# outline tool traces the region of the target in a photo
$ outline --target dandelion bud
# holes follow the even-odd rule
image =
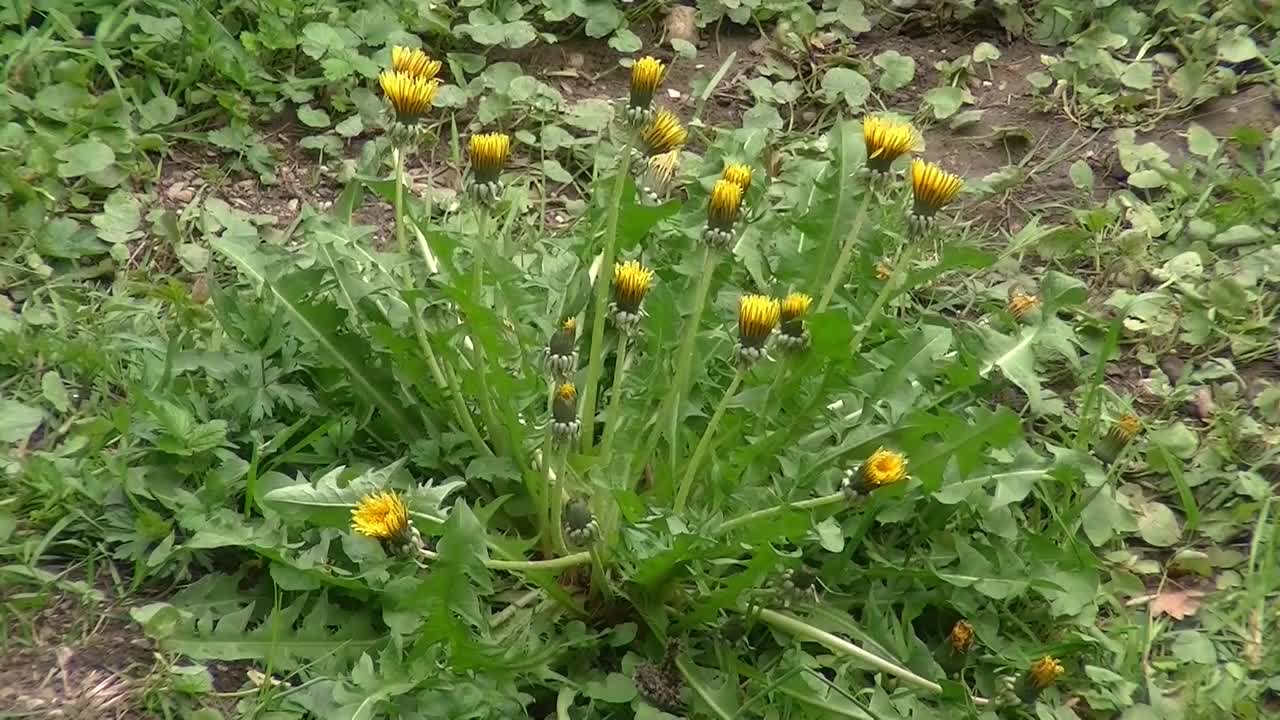
[[[847,498],[851,501],[873,490],[902,481],[907,477],[906,469],[908,462],[904,454],[881,447],[871,454],[855,471],[847,470],[841,487]]]
[[[787,350],[794,352],[802,351],[808,347],[810,339],[805,320],[813,301],[812,297],[804,293],[792,292],[785,297],[781,304],[780,321],[778,342]]]
[[[1039,298],[1035,295],[1025,293],[1020,290],[1015,290],[1010,297],[1007,306],[1008,311],[1015,321],[1021,322],[1026,318],[1034,314],[1039,309],[1041,302]]]
[[[509,157],[511,144],[509,136],[503,133],[485,133],[470,136],[468,144],[468,155],[472,170],[472,181],[471,190],[474,196],[483,203],[493,203],[501,196],[502,190],[500,175]]]
[[[576,387],[571,383],[563,383],[556,389],[552,404],[552,414],[551,429],[553,438],[558,444],[562,444],[570,440],[577,435],[580,425],[577,415],[577,394]]]
[[[713,247],[720,249],[726,248],[732,243],[734,236],[734,225],[740,215],[742,200],[742,191],[739,185],[724,179],[716,181],[708,202],[708,220],[703,236],[704,240]]]
[[[633,260],[625,263],[616,264],[614,269],[612,310],[615,324],[621,331],[629,333],[633,331],[643,316],[640,305],[653,285],[653,271]]]
[[[914,201],[909,220],[909,226],[914,235],[924,235],[930,228],[936,213],[955,199],[964,184],[961,178],[945,171],[935,164],[916,159],[911,163],[911,176]]]
[[[775,299],[762,295],[747,294],[741,297],[739,303],[738,326],[739,330],[738,357],[740,363],[748,367],[766,355],[766,343],[779,322],[780,316],[780,303]]]
[[[1108,464],[1114,462],[1121,452],[1142,430],[1142,422],[1136,415],[1129,413],[1121,416],[1109,429],[1106,435],[1100,440],[1095,448],[1095,454],[1104,462]]]
[[[636,61],[632,66],[630,84],[630,96],[626,114],[628,122],[634,126],[641,125],[652,118],[652,103],[657,90],[666,73],[666,65],[650,55]]]
[[[974,632],[972,626],[966,621],[962,619],[955,623],[948,634],[947,641],[953,652],[959,655],[963,655],[971,649],[974,642]]]
[[[576,320],[572,317],[565,320],[559,329],[552,335],[545,352],[545,364],[548,372],[557,380],[564,380],[571,376],[577,367],[576,336]]]
[[[905,154],[922,149],[922,141],[919,134],[911,124],[897,121],[879,116],[867,116],[862,124],[867,157],[867,168],[876,173],[888,173],[895,160]]]
[[[1032,663],[1018,686],[1017,694],[1024,703],[1031,703],[1044,690],[1054,685],[1066,671],[1060,661],[1051,656],[1047,655]]]
[[[887,281],[892,277],[893,271],[890,265],[885,262],[878,262],[875,267],[876,278],[882,281]]]
[[[572,546],[583,547],[590,545],[599,536],[599,525],[593,513],[587,500],[579,498],[569,503],[565,509],[563,524],[563,530],[565,538]]]
[[[434,79],[442,68],[442,62],[431,59],[422,49],[393,46],[391,54],[393,72],[406,74],[427,81]]]
[[[807,568],[803,567],[797,570],[789,568],[785,571],[781,585],[782,602],[786,606],[802,601],[818,602],[820,598],[821,584],[816,574]]]
[[[687,140],[688,135],[687,131],[681,124],[678,118],[670,111],[666,109],[662,109],[644,125],[640,132],[640,146],[646,158],[676,150],[682,147]]]
[[[721,175],[721,179],[726,180],[733,183],[739,187],[744,195],[749,190],[752,180],[753,172],[750,166],[738,163],[731,163],[726,166]]]
[[[669,193],[679,166],[680,150],[675,149],[668,152],[655,155],[644,160],[644,164],[637,185],[640,196],[643,202],[650,205],[656,205],[662,202]]]

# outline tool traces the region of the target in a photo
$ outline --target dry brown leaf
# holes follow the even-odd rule
[[[1204,592],[1197,590],[1168,590],[1159,593],[1150,603],[1150,615],[1155,616],[1165,614],[1176,620],[1181,620],[1193,615],[1199,610]]]

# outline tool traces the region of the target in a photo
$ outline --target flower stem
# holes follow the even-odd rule
[[[744,526],[760,520],[774,517],[788,511],[813,509],[845,502],[846,498],[842,490],[834,493],[793,503],[787,503],[774,506],[741,515],[724,522],[716,529],[715,534],[725,534]]]
[[[763,431],[770,413],[770,407],[778,388],[790,374],[792,367],[792,363],[788,357],[778,369],[765,394],[760,415],[759,415],[753,432],[759,436]]]
[[[601,262],[595,283],[594,312],[589,359],[582,404],[583,412],[582,447],[584,453],[590,451],[594,442],[597,388],[603,370],[604,332],[605,318],[607,314],[607,296],[613,269],[621,203],[631,165],[632,143],[630,132],[628,132],[628,140],[624,145],[606,210],[605,236]]]
[[[743,368],[739,366],[731,382],[709,421],[681,480],[673,507],[676,514],[682,512],[692,487],[693,480],[696,474],[702,459],[706,452],[717,427],[727,410],[729,402],[737,390],[744,376]]]
[[[940,693],[944,690],[939,684],[922,677],[907,669],[871,653],[852,643],[791,616],[768,609],[752,609],[751,612],[764,621],[778,629],[793,634],[801,639],[818,643],[837,653],[853,657],[881,672],[892,675],[909,684],[934,693]],[[990,701],[981,697],[971,696],[970,700],[977,706],[987,705]],[[738,609],[746,614],[748,609]]]
[[[829,304],[836,289],[843,279],[859,234],[868,214],[870,204],[875,193],[873,188],[868,187],[865,192],[856,214],[849,232],[844,242],[828,282],[824,289],[817,307],[817,312],[823,312]]]
[[[394,198],[395,232],[399,249],[402,254],[406,256],[410,255],[405,230],[406,223],[404,212],[403,185],[404,181],[404,157],[399,145],[394,145],[392,152],[395,177]]]
[[[615,356],[615,368],[611,396],[606,419],[606,429],[602,444],[602,451],[601,456],[608,462],[612,449],[614,439],[621,419],[620,415],[622,388],[626,373],[626,353],[628,337],[626,333],[619,331]]]
[[[483,561],[484,566],[490,569],[517,572],[525,571],[529,572],[559,570],[591,563],[592,559],[589,552],[584,551],[548,560],[534,561],[516,561],[489,559]],[[418,552],[425,561],[438,560],[439,556],[436,552],[424,549]]]
[[[548,500],[550,515],[548,527],[553,547],[556,553],[561,556],[569,554],[563,536],[563,484],[560,477],[564,470],[563,457],[565,453],[561,450],[553,450],[552,457],[547,462],[547,482]]]
[[[864,322],[855,335],[851,343],[851,356],[857,356],[868,332],[879,318],[886,304],[897,288],[905,279],[915,252],[915,244],[913,240],[908,240],[906,245],[895,262],[893,274],[885,283],[870,309],[864,317]]]
[[[499,453],[505,453],[502,437],[503,431],[497,418],[488,381],[486,359],[481,338],[475,330],[471,333],[473,365],[480,384],[480,401],[481,409],[490,437]],[[483,303],[484,287],[484,245],[487,241],[487,211],[481,209],[477,214],[477,235],[476,244],[473,249],[471,301],[478,304]]]

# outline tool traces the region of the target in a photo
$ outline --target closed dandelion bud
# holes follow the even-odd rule
[[[904,454],[881,447],[871,454],[856,470],[847,470],[841,487],[847,498],[851,501],[876,489],[899,482],[907,478],[906,470],[908,462]]]
[[[599,536],[599,525],[593,513],[587,500],[579,498],[569,503],[564,511],[563,530],[565,538],[572,546],[583,547],[590,545]]]
[[[781,600],[784,606],[788,606],[798,602],[818,602],[820,598],[821,585],[817,576],[807,568],[787,569],[784,574],[781,585]]]
[[[1007,305],[1008,311],[1015,321],[1021,322],[1025,319],[1029,321],[1034,319],[1039,310],[1041,302],[1037,296],[1025,293],[1020,290],[1015,290],[1011,295]]]
[[[408,557],[416,556],[424,547],[419,531],[413,526],[407,503],[398,492],[386,491],[367,495],[360,499],[351,512],[351,527],[355,533],[378,540],[393,553]]]
[[[482,203],[491,204],[501,197],[502,191],[500,175],[510,155],[510,137],[503,133],[485,133],[470,136],[468,144],[468,156],[472,170],[472,183],[470,189],[473,196]]]
[[[391,55],[393,72],[406,74],[427,81],[433,80],[438,74],[442,67],[441,61],[431,59],[422,49],[394,46]]]
[[[417,122],[429,109],[439,88],[439,81],[432,79],[428,80],[405,72],[385,71],[379,75],[379,84],[394,115],[392,130],[393,140],[400,142],[417,140]]]
[[[552,335],[545,352],[545,363],[548,372],[557,380],[564,380],[571,376],[577,368],[576,336],[576,319],[568,318],[562,324],[560,328]]]
[[[936,213],[954,200],[963,186],[963,180],[958,176],[944,171],[938,165],[914,158],[911,164],[911,179],[914,200],[908,223],[913,234],[917,236],[924,235],[931,228]]]
[[[1032,663],[1019,684],[1017,691],[1019,698],[1025,703],[1032,703],[1042,691],[1054,685],[1066,671],[1060,661],[1051,656],[1047,655]]]
[[[717,181],[713,187],[708,203],[708,213],[707,224],[703,236],[705,242],[717,249],[725,249],[732,243],[734,236],[734,226],[740,215],[742,204],[742,188],[731,181],[721,179]]]
[[[948,644],[953,652],[961,655],[965,654],[972,648],[975,636],[972,626],[966,621],[962,619],[957,621],[950,630],[947,639]]]
[[[898,158],[910,152],[919,151],[922,147],[922,140],[919,134],[911,124],[902,122],[879,116],[869,116],[864,119],[862,124],[867,157],[866,163],[867,169],[875,173],[887,173]]]
[[[799,352],[808,348],[810,339],[805,320],[813,301],[812,297],[804,293],[792,292],[785,297],[781,303],[778,342],[786,351]]]
[[[577,397],[576,387],[571,383],[563,383],[556,388],[552,404],[551,432],[554,440],[559,444],[563,444],[577,435],[580,425],[578,418]]]
[[[641,128],[639,140],[640,149],[646,158],[680,149],[685,143],[688,136],[687,131],[681,124],[678,118],[670,111],[666,109],[661,109]]]
[[[658,205],[666,198],[670,191],[679,165],[680,153],[679,148],[664,153],[655,155],[644,160],[644,165],[637,184],[637,189],[642,201],[649,205]]]
[[[766,355],[766,344],[778,324],[780,317],[780,303],[775,299],[762,295],[749,294],[740,297],[738,319],[739,338],[738,347],[738,361],[747,368]]]
[[[746,211],[745,202],[747,193],[750,188],[752,180],[753,172],[750,166],[738,163],[732,163],[726,166],[721,176],[721,180],[726,180],[736,185],[740,188],[743,200],[740,204],[739,211],[739,216],[743,215]]]
[[[654,274],[652,270],[642,265],[637,261],[633,260],[615,265],[613,284],[613,293],[612,312],[615,325],[621,332],[632,333],[643,316],[641,304],[653,284]]]
[[[1095,454],[1104,462],[1109,464],[1115,461],[1121,452],[1142,430],[1142,421],[1135,415],[1130,413],[1122,416],[1114,422],[1106,434],[1098,443],[1095,448]]]
[[[653,114],[652,105],[655,94],[666,73],[666,65],[650,55],[636,61],[632,66],[630,82],[630,95],[626,115],[628,122],[634,126],[639,126],[650,120]]]

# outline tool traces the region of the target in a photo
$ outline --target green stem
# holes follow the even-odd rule
[[[547,463],[547,484],[550,519],[548,529],[552,542],[552,546],[558,555],[563,556],[569,554],[563,536],[563,510],[564,502],[561,476],[565,470],[563,460],[563,450],[553,450],[553,456]]]
[[[602,444],[602,451],[601,455],[608,464],[616,432],[621,419],[620,415],[622,388],[626,373],[626,362],[627,334],[619,331],[615,355],[615,369],[609,406],[606,417],[606,429]]]
[[[895,267],[890,279],[886,281],[880,292],[875,299],[871,308],[864,317],[864,322],[860,327],[851,343],[851,356],[857,356],[861,349],[862,344],[871,328],[878,320],[886,304],[897,288],[906,278],[916,248],[914,240],[908,240],[905,247],[895,262]]]
[[[827,308],[837,288],[843,279],[863,224],[866,219],[871,201],[875,193],[873,189],[869,187],[866,191],[857,211],[852,225],[843,245],[830,277],[817,306],[817,312],[821,313]]]
[[[529,572],[559,570],[588,564],[592,562],[591,553],[584,551],[548,560],[536,561],[513,561],[489,559],[483,561],[484,566],[490,569],[517,572],[525,571]],[[440,556],[433,551],[423,549],[419,551],[422,558],[429,561],[438,560]]]
[[[621,203],[631,165],[632,145],[631,134],[624,146],[608,202],[603,253],[595,283],[594,312],[589,359],[582,404],[583,414],[582,448],[584,453],[590,451],[594,440],[597,388],[603,370],[604,330],[607,309],[608,291],[613,270]]]
[[[678,514],[682,512],[692,487],[693,481],[702,459],[708,448],[718,425],[726,412],[730,401],[737,390],[744,376],[744,370],[739,367],[710,420],[695,450],[679,486],[674,505],[674,512]]]
[[[404,215],[403,183],[404,177],[404,162],[403,153],[398,145],[392,148],[395,179],[394,198],[395,232],[400,252],[407,257],[410,253],[407,242],[405,228],[406,223]]]
[[[503,430],[496,414],[488,381],[486,360],[482,342],[478,333],[473,331],[471,335],[473,365],[477,374],[480,386],[480,403],[482,415],[491,438],[499,453],[505,453],[504,445],[501,441]],[[476,244],[473,249],[471,301],[477,304],[483,304],[484,286],[484,245],[487,241],[486,235],[487,225],[487,212],[481,209],[477,214],[477,235]]]
[[[909,670],[869,652],[852,643],[791,616],[768,609],[752,609],[751,612],[770,625],[796,636],[801,639],[815,642],[837,653],[852,657],[884,673],[892,675],[909,684],[934,693],[940,693],[944,690],[939,684],[922,677]],[[976,705],[981,706],[987,705],[990,701],[981,697],[971,696],[970,700]],[[747,614],[747,608],[738,610]]]
[[[430,370],[438,388],[447,393],[458,421],[470,439],[477,452],[483,455],[493,455],[492,451],[484,441],[480,434],[462,397],[460,390],[450,376],[446,376],[431,346],[425,325],[415,309],[411,314],[420,348],[425,356]]]
[[[762,411],[758,417],[754,430],[754,434],[759,435],[763,432],[767,420],[770,414],[770,408],[771,402],[774,398],[778,387],[783,384],[784,379],[789,376],[792,368],[792,363],[788,360],[784,360],[782,365],[778,369],[773,379],[767,388],[762,405]]]
[[[715,534],[725,534],[741,527],[763,519],[771,518],[788,511],[807,510],[845,502],[847,498],[841,490],[831,494],[793,503],[777,505],[741,515],[724,522],[716,529]]]

